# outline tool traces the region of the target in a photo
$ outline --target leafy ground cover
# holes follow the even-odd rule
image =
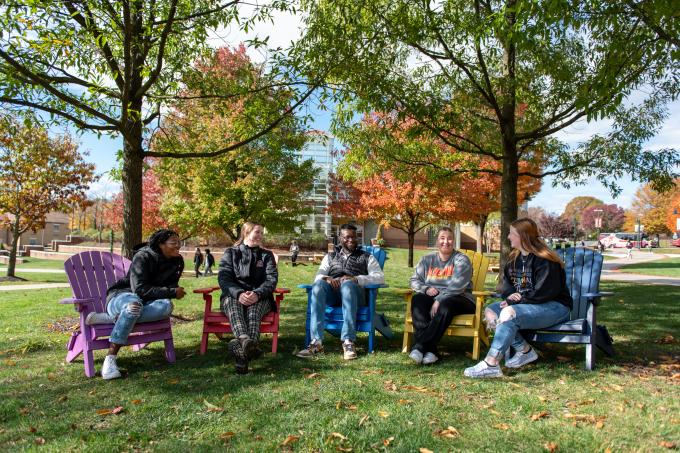
[[[640,263],[625,265],[619,269],[623,272],[669,277],[680,278],[680,258],[669,258],[667,259],[657,260],[649,262]]]
[[[70,295],[69,289],[3,292],[0,300],[0,450],[179,451],[358,451],[664,451],[680,441],[680,347],[676,338],[680,327],[680,288],[655,286],[653,298],[647,286],[608,282],[603,289],[617,293],[603,302],[598,318],[614,336],[618,356],[609,359],[599,355],[597,371],[583,372],[584,348],[554,345],[542,348],[542,361],[495,381],[473,381],[462,377],[463,368],[473,363],[469,356],[471,340],[445,338],[441,349],[447,353],[441,362],[431,367],[416,367],[400,352],[404,304],[398,290],[405,287],[410,275],[404,250],[391,250],[386,269],[389,288],[380,291],[380,309],[385,311],[397,335],[391,341],[378,336],[376,353],[348,362],[341,360],[339,342],[327,337],[325,357],[308,361],[291,356],[304,343],[305,293],[294,286],[312,279],[316,266],[280,266],[280,284],[294,289],[283,303],[279,352],[256,361],[251,374],[237,377],[226,354],[226,344],[212,338],[206,356],[198,355],[203,303],[194,293],[176,304],[176,314],[184,318],[173,325],[178,362],[171,365],[164,361],[161,345],[154,344],[139,352],[123,350],[118,363],[129,371],[124,379],[109,382],[85,378],[81,361],[64,364],[65,344],[76,318],[70,307],[58,305],[57,300]],[[182,279],[186,289],[215,285],[215,277]],[[105,352],[95,353],[98,370]],[[366,337],[361,336],[358,345],[366,348]],[[263,347],[271,346],[265,337]]]

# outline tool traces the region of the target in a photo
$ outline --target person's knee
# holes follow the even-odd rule
[[[499,323],[504,323],[508,321],[510,321],[516,318],[517,314],[515,310],[512,306],[508,306],[504,308],[501,311],[499,318]]]
[[[134,318],[138,318],[141,314],[143,306],[141,302],[137,301],[132,301],[126,305],[125,311],[127,315]]]
[[[358,293],[359,287],[356,283],[348,280],[346,280],[341,284],[340,289],[341,294],[343,298],[354,295],[354,294]]]

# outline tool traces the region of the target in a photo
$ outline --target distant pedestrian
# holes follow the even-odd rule
[[[203,262],[203,255],[200,248],[196,247],[194,258],[194,263],[195,277],[197,278],[201,276],[200,268]]]
[[[212,268],[215,262],[214,256],[211,254],[210,249],[205,248],[205,265],[204,274],[205,276],[212,275],[213,275],[213,273]]]
[[[605,249],[605,247],[602,241],[598,240],[598,251],[599,249],[600,253],[604,253]]]
[[[653,245],[652,241],[651,240],[647,242],[647,246],[649,254],[650,253],[652,253]]]
[[[629,240],[626,245],[627,251],[627,257],[628,259],[632,259],[633,243]]]
[[[299,246],[295,240],[292,241],[292,242],[289,250],[291,254],[291,263],[294,268],[297,264],[296,262],[299,252]]]

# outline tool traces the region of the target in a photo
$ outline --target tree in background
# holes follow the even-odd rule
[[[669,205],[666,212],[666,225],[670,232],[677,233],[680,231],[678,224],[678,220],[680,217],[680,193],[677,193],[674,197],[670,199]]]
[[[43,114],[40,119],[66,121],[80,129],[122,137],[123,254],[131,258],[133,247],[142,240],[143,184],[143,162],[146,157],[186,157],[170,150],[149,152],[146,147],[152,129],[167,111],[167,104],[182,101],[182,76],[196,71],[192,63],[210,49],[208,36],[218,29],[233,25],[248,31],[257,21],[271,20],[273,11],[293,8],[289,1],[277,0],[253,7],[251,16],[243,17],[239,0],[159,0],[109,1],[79,0],[28,2],[21,0],[4,0],[0,17],[0,104],[19,113],[35,110]],[[310,88],[288,77],[285,71],[271,71],[270,77],[262,77],[260,86],[247,86],[225,92],[205,91],[205,100],[229,97],[246,101],[252,93],[258,93],[263,86],[290,92],[300,86],[304,92],[288,96],[277,117],[256,116],[258,122],[243,116],[243,122],[251,126],[234,132],[219,148],[204,148],[192,157],[214,157],[238,149],[273,129],[312,93]],[[264,46],[265,40],[254,41],[250,44]]]
[[[605,204],[600,199],[589,196],[578,196],[569,201],[565,207],[564,212],[560,215],[565,221],[572,222],[576,219],[577,224],[580,224],[582,219],[582,215],[585,209],[593,206]]]
[[[483,2],[459,0],[415,2],[408,0],[375,0],[367,3],[350,0],[314,0],[302,3],[307,14],[305,34],[294,54],[312,77],[329,70],[325,79],[338,88],[339,114],[335,120],[342,128],[356,120],[356,112],[394,111],[419,123],[423,133],[432,134],[458,155],[472,156],[460,166],[451,166],[450,151],[437,160],[424,162],[418,152],[390,153],[393,159],[442,170],[434,178],[463,171],[489,172],[501,176],[501,198],[503,257],[509,252],[508,225],[516,219],[519,201],[518,178],[556,176],[565,184],[584,183],[593,177],[616,193],[618,180],[625,172],[640,180],[668,186],[680,160],[674,150],[644,151],[644,142],[654,135],[667,115],[662,106],[669,100],[679,63],[670,55],[668,42],[658,40],[655,31],[606,10],[611,2],[591,1],[585,2],[517,1]],[[581,120],[592,120],[607,117],[614,123],[608,135],[596,135],[573,150],[558,141],[554,134]],[[650,97],[634,107],[625,102],[632,90],[649,84],[655,86]],[[548,161],[539,172],[519,168],[522,160],[533,162],[538,158]],[[496,168],[476,168],[482,157],[497,162]],[[607,13],[606,20],[595,20]]]
[[[662,192],[657,191],[649,184],[641,185],[636,191],[630,208],[626,213],[626,220],[624,224],[625,231],[635,231],[638,219],[644,227],[644,232],[652,235],[669,234],[674,230],[670,229],[668,223],[668,215],[669,209],[675,196],[680,194],[680,180],[676,180],[676,186],[668,191]]]
[[[27,231],[44,228],[47,214],[52,211],[67,210],[70,205],[84,201],[89,184],[97,179],[94,173],[94,164],[86,163],[78,151],[78,146],[68,134],[50,138],[46,130],[33,126],[23,125],[10,116],[1,116],[0,121],[0,213],[10,214],[4,218],[5,226],[13,233],[7,275],[14,278],[15,272],[17,249],[20,236]]]
[[[620,231],[624,223],[625,217],[625,212],[623,208],[619,207],[615,204],[602,204],[589,207],[583,211],[581,221],[581,228],[585,231],[592,233],[598,230],[596,226],[596,219],[601,217],[602,221],[601,227],[598,229],[602,232],[615,232]]]
[[[267,134],[260,136],[237,149],[210,159],[162,159],[157,166],[161,185],[165,192],[159,203],[162,215],[186,237],[206,235],[220,231],[233,241],[238,238],[242,224],[249,220],[261,223],[271,232],[291,231],[302,224],[301,216],[313,212],[313,207],[305,201],[317,171],[310,161],[301,162],[296,153],[306,142],[300,118],[285,114],[294,99],[295,92],[272,86],[266,87],[246,99],[227,97],[218,100],[205,98],[212,92],[225,92],[263,86],[264,68],[251,62],[243,45],[235,49],[221,48],[195,63],[197,71],[183,81],[186,87],[182,95],[185,101],[176,104],[153,137],[151,147],[153,155],[195,156],[212,149],[220,149],[242,136],[256,136],[261,124],[279,117],[286,117]]]
[[[573,236],[573,223],[553,213],[544,213],[537,219],[541,235],[547,238],[568,238]]]

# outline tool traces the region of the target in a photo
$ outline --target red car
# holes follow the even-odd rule
[[[675,239],[671,241],[671,245],[673,246],[680,247],[680,238],[676,239]]]

